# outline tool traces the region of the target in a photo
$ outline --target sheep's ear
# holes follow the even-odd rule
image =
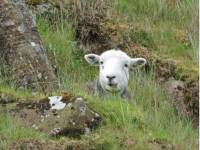
[[[131,61],[130,65],[131,63],[131,68],[138,67],[136,66],[141,66],[145,65],[147,61],[145,60],[147,59],[141,58],[133,58],[132,57]]]
[[[94,66],[98,66],[99,65],[100,57],[99,55],[93,54],[88,54],[84,56],[85,60],[90,64]]]

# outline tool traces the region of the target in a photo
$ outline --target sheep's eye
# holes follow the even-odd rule
[[[127,69],[128,65],[128,64],[124,64],[124,65]]]
[[[100,64],[103,64],[103,61],[100,61]]]

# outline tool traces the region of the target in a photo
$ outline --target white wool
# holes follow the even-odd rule
[[[55,109],[58,110],[65,109],[63,108],[67,105],[60,100],[62,100],[62,96],[52,96],[47,98],[50,100],[49,103],[51,107],[51,109]]]

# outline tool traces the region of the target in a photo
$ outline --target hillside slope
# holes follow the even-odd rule
[[[167,1],[151,0],[138,0],[96,1],[88,0],[86,5],[80,4],[78,0],[73,1],[64,1],[63,10],[51,13],[47,12],[40,14],[37,18],[38,29],[41,37],[46,46],[48,54],[61,85],[62,91],[55,91],[54,95],[59,95],[63,92],[68,92],[85,97],[87,102],[90,107],[101,115],[102,119],[100,126],[88,134],[82,135],[78,138],[62,137],[49,137],[47,134],[36,131],[31,128],[24,127],[20,121],[15,121],[4,108],[4,106],[0,106],[1,111],[0,116],[0,149],[44,149],[52,148],[69,149],[131,149],[147,149],[151,150],[158,149],[181,149],[189,150],[198,149],[198,129],[194,126],[192,117],[180,113],[169,94],[159,80],[167,80],[172,78],[178,81],[187,82],[194,81],[194,83],[198,83],[198,5],[196,0],[171,0]],[[106,49],[119,47],[133,57],[140,56],[145,57],[149,62],[149,67],[132,71],[129,87],[134,94],[134,98],[130,102],[126,102],[114,94],[110,94],[103,99],[95,95],[88,94],[85,88],[85,82],[95,79],[98,73],[98,69],[88,66],[83,57],[85,53],[90,52],[100,53]],[[15,89],[15,85],[7,85],[2,77],[0,79],[0,92],[10,94],[18,100],[40,99],[46,96],[42,93],[34,93],[28,90]],[[37,7],[39,1],[27,1]],[[60,6],[60,1],[56,1],[51,7]],[[193,97],[188,94],[192,100],[188,102],[194,103]],[[7,104],[6,108],[13,107]],[[3,97],[1,93],[0,102]],[[196,94],[194,99],[198,99]],[[194,106],[196,110],[197,102]],[[173,62],[171,66],[169,62]],[[157,66],[165,66],[160,68]]]

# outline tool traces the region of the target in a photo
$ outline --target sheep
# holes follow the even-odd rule
[[[102,96],[109,92],[114,92],[119,94],[122,98],[127,100],[132,98],[128,90],[129,70],[136,66],[141,66],[146,64],[146,59],[142,58],[133,58],[129,57],[126,53],[121,50],[116,49],[112,49],[104,52],[100,55],[92,54],[86,54],[84,57],[85,59],[90,65],[99,67],[99,75],[97,80],[88,84],[87,88],[91,91],[96,92],[101,96]]]

